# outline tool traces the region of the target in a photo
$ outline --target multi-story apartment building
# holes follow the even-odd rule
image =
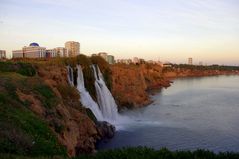
[[[193,65],[193,58],[188,58],[188,65]]]
[[[107,62],[110,64],[114,64],[115,62],[114,56],[112,55],[108,55],[107,58]]]
[[[68,56],[70,57],[74,57],[80,54],[80,43],[78,42],[73,41],[69,41],[65,43],[65,48],[66,48],[68,52]]]

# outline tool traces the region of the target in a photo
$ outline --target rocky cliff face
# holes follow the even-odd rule
[[[62,145],[66,146],[68,154],[72,156],[85,152],[84,153],[88,152],[89,153],[94,151],[96,142],[100,137],[98,134],[97,128],[94,122],[88,117],[86,112],[79,101],[79,96],[74,88],[69,88],[69,84],[67,82],[67,73],[65,67],[43,66],[45,67],[38,66],[37,70],[38,74],[43,80],[54,92],[60,100],[59,104],[55,108],[52,113],[54,115],[48,115],[44,114],[44,116],[40,115],[48,121],[53,121],[54,124],[50,125],[54,131],[55,130],[54,125],[61,126],[65,127],[60,132],[56,132],[58,139]],[[61,118],[55,118],[58,114]]]
[[[67,71],[65,65],[48,62],[39,62],[35,63],[34,61],[30,63],[17,63],[12,62],[6,63],[0,63],[1,66],[0,73],[0,153],[10,153],[24,155],[62,155],[66,153],[70,156],[74,156],[84,153],[91,153],[95,151],[95,145],[97,141],[104,137],[112,137],[115,128],[107,123],[97,123],[89,110],[85,109],[80,102],[79,94],[76,89],[70,86],[67,81]],[[15,133],[17,130],[18,134]]]
[[[114,65],[111,67],[112,73],[112,93],[121,108],[126,107],[130,108],[137,107],[141,107],[146,105],[150,103],[151,102],[148,94],[147,91],[148,90],[155,88],[168,87],[169,85],[169,81],[165,80],[162,76],[162,67],[158,65],[147,64],[139,65],[129,65],[117,64],[119,65]]]
[[[150,103],[151,102],[147,90],[157,89],[159,88],[166,87],[170,86],[170,80],[174,78],[183,77],[192,77],[205,76],[220,75],[239,74],[239,71],[234,69],[234,70],[228,67],[217,69],[211,67],[203,66],[205,67],[193,66],[186,66],[191,68],[179,68],[175,67],[169,68],[163,68],[159,65],[148,64],[136,65],[131,65],[118,64],[111,66],[112,74],[112,92],[120,108],[124,108],[125,107],[130,108],[141,107]]]

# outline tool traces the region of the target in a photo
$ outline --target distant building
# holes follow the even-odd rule
[[[134,62],[130,59],[117,59],[117,63],[130,64]]]
[[[202,66],[203,64],[204,63],[200,61],[199,64],[199,66]]]
[[[0,50],[0,59],[5,59],[6,57],[6,51],[4,50]]]
[[[66,48],[68,52],[68,56],[70,57],[74,57],[80,54],[80,43],[78,42],[73,41],[69,41],[65,43],[65,48]]]
[[[163,64],[164,69],[165,68],[168,68],[173,66],[173,64],[169,62],[167,62]]]
[[[161,65],[161,62],[160,61],[148,60],[147,63],[152,64],[157,64]]]
[[[105,52],[99,52],[98,55],[102,57],[106,62],[107,60],[107,56],[109,55]]]
[[[103,58],[104,60],[110,64],[114,64],[115,62],[114,56],[113,55],[109,55],[105,52],[99,52],[98,55],[99,56]],[[98,56],[96,54],[92,54],[92,56]]]
[[[57,53],[55,49],[47,49],[46,52],[46,56],[44,57],[49,58],[57,57]]]
[[[13,50],[12,53],[12,58],[23,58],[23,50]]]
[[[59,47],[55,48],[55,49],[58,57],[68,57],[69,56],[68,53],[67,49],[63,47]]]
[[[40,47],[38,43],[32,43],[28,46],[23,47],[21,50],[13,50],[12,53],[12,57],[15,58],[42,58],[46,57],[46,48],[44,47]]]
[[[66,48],[62,47],[56,47],[58,48],[50,49],[46,50],[46,57],[49,57],[47,58],[52,57],[68,57],[68,52]]]
[[[188,65],[193,65],[193,58],[188,58]]]
[[[133,60],[134,65],[135,64],[139,64],[139,58],[138,57],[134,57]]]
[[[108,55],[107,58],[107,62],[110,64],[114,64],[115,63],[114,56],[112,55]]]
[[[141,64],[145,64],[147,62],[143,59],[139,59],[139,63]]]

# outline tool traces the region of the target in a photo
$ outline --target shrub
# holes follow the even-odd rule
[[[20,62],[12,63],[14,62],[0,62],[0,72],[15,72],[25,76],[34,76],[36,73],[36,71],[32,64],[28,63]]]

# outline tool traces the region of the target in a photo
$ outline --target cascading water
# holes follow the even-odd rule
[[[104,81],[103,76],[98,66],[97,65],[93,65],[91,66],[93,70],[95,79],[95,86],[98,104],[93,100],[89,93],[86,89],[84,83],[84,78],[81,66],[79,64],[77,67],[77,90],[79,90],[81,103],[87,108],[91,109],[92,113],[94,114],[98,121],[106,121],[116,126],[116,130],[121,128],[123,123],[127,123],[129,122],[128,118],[119,115],[118,112],[117,106],[113,97],[111,93],[107,87]],[[74,86],[74,78],[73,69],[69,66],[67,66],[68,76],[68,80],[71,86]]]
[[[73,69],[69,66],[67,66],[67,75],[68,81],[71,86],[74,86],[74,82]]]
[[[96,90],[98,103],[100,107],[100,109],[103,115],[103,117],[112,123],[115,123],[118,118],[119,117],[118,112],[117,106],[113,97],[111,93],[107,87],[105,83],[101,72],[98,66],[96,65],[92,65],[93,71],[94,71],[95,83],[95,88]]]
[[[80,93],[81,103],[86,107],[90,109],[95,116],[98,121],[103,121],[104,119],[102,114],[97,103],[93,100],[88,91],[86,91],[84,83],[84,78],[81,66],[79,64],[77,67],[77,72],[78,70],[77,75],[78,73],[77,80],[77,89]]]

